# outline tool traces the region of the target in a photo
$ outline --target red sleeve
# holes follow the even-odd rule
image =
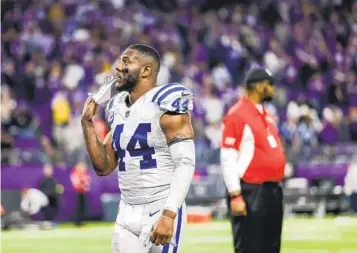
[[[79,180],[78,175],[75,170],[72,170],[71,175],[70,173],[70,177],[72,184],[72,185],[75,190],[78,190],[79,184],[80,183]]]
[[[221,145],[222,148],[233,148],[237,150],[239,150],[239,148],[241,141],[244,127],[244,123],[238,116],[233,114],[233,115],[226,116],[223,121],[223,131]]]

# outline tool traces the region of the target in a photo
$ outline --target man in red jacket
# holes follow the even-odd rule
[[[276,128],[272,119],[264,108],[264,102],[272,100],[274,89],[273,81],[269,71],[258,68],[252,70],[248,73],[245,81],[246,95],[236,104],[231,108],[225,117],[221,147],[221,161],[225,183],[229,194],[229,204],[231,211],[231,221],[233,230],[235,253],[280,253],[280,246],[283,214],[282,191],[279,182],[284,178],[285,158],[282,145]]]
[[[90,188],[91,179],[89,174],[88,173],[86,164],[83,162],[78,162],[76,166],[73,169],[70,176],[71,181],[74,188],[77,194],[77,206],[75,219],[75,223],[77,226],[81,226],[85,218],[86,212],[87,201],[86,200],[86,193],[89,192]]]

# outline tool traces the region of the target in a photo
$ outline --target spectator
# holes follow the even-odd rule
[[[195,140],[196,160],[196,164],[199,166],[207,165],[208,161],[210,158],[210,153],[209,155],[207,154],[209,150],[208,145],[209,147],[209,142],[206,137],[205,134],[205,127],[203,121],[204,120],[197,120],[192,122],[193,123],[193,127],[195,134]]]
[[[2,205],[0,206],[1,210],[1,217],[5,215],[6,214],[6,210],[5,209]]]
[[[66,162],[71,166],[75,165],[79,161],[85,159],[86,152],[83,148],[85,144],[82,135],[82,130],[80,120],[85,98],[82,93],[78,92],[72,96],[71,118],[63,133],[62,139],[63,137],[65,145],[64,148],[65,148],[64,152],[66,156]],[[96,119],[96,123],[100,124],[99,119]]]
[[[2,126],[1,131],[1,153],[2,151],[1,160],[1,164],[9,164],[11,163],[12,155],[14,147],[14,144],[12,136],[7,132],[6,132],[4,128]]]
[[[16,101],[15,101],[11,95],[10,88],[4,85],[2,86],[1,95],[1,120],[2,124],[4,124],[8,126],[11,122],[11,117],[13,112],[17,105]]]
[[[340,109],[336,108],[332,108],[326,107],[323,111],[323,117],[324,121],[323,128],[320,134],[320,138],[322,142],[323,143],[331,145],[335,145],[337,143],[338,137],[338,132],[337,130],[340,124],[342,117],[342,113]]]
[[[38,129],[38,122],[36,122],[32,113],[28,106],[24,104],[17,106],[17,108],[12,113],[10,126],[14,128],[18,134],[23,136],[30,137],[35,137]]]
[[[352,106],[349,111],[350,127],[350,131],[351,137],[353,141],[357,142],[357,106]]]
[[[62,81],[64,86],[70,90],[74,90],[79,85],[79,81],[84,77],[84,71],[83,67],[73,61],[65,68],[64,72],[64,76]]]
[[[348,98],[346,88],[343,84],[343,83],[338,80],[335,79],[335,80],[329,87],[327,92],[328,96],[328,103],[338,106],[346,106],[348,103]]]
[[[228,85],[232,83],[232,77],[225,65],[222,63],[220,63],[212,69],[213,84],[214,84],[216,89],[221,92],[222,92],[226,89]]]
[[[70,177],[72,184],[77,196],[77,205],[75,217],[75,224],[78,226],[82,226],[85,219],[86,214],[87,210],[87,196],[86,196],[90,189],[91,178],[87,171],[87,167],[85,163],[81,161],[76,164],[76,165],[72,170]]]
[[[309,80],[307,85],[308,93],[308,97],[314,106],[314,107],[319,108],[319,107],[321,104],[322,96],[325,91],[326,87],[325,88],[323,77],[321,72],[315,72]]]
[[[284,58],[279,56],[285,56],[278,44],[279,43],[275,40],[271,40],[270,43],[270,50],[267,51],[264,56],[264,61],[265,65],[270,72],[275,76],[278,73],[286,66],[287,62]]]
[[[60,64],[58,62],[54,62],[51,67],[48,79],[48,85],[52,95],[59,91],[60,87],[60,78],[62,73],[62,69]]]
[[[46,221],[53,221],[55,220],[58,213],[58,206],[59,208],[58,202],[57,187],[57,183],[54,177],[53,176],[53,169],[51,165],[49,164],[45,164],[43,170],[44,177],[40,183],[39,186],[39,190],[41,190],[47,197],[49,201],[49,204],[42,209]]]
[[[61,152],[59,152],[57,148],[56,148],[48,137],[44,135],[43,135],[40,137],[40,141],[44,155],[43,161],[44,163],[48,163],[55,164],[56,166],[64,168],[65,166],[65,161],[63,156],[62,156]]]
[[[30,103],[34,102],[35,94],[36,81],[35,76],[35,64],[32,62],[28,62],[25,66],[25,72],[21,75],[20,76],[19,87],[17,96],[20,98],[25,98],[26,101]]]
[[[14,211],[10,213],[5,217],[2,218],[2,229],[8,229],[13,227],[23,229],[29,224],[33,223],[31,220],[31,216],[36,214],[44,207],[48,204],[48,199],[40,190],[36,189],[24,189],[22,192],[22,197],[20,205],[20,209],[18,211]]]
[[[282,124],[281,129],[281,136],[286,150],[288,151],[292,145],[293,139],[297,126],[297,122],[299,118],[300,114],[298,105],[294,102],[290,102],[288,105],[287,110],[287,120]]]
[[[174,53],[172,52],[167,52],[163,55],[162,60],[162,64],[160,67],[160,72],[159,72],[157,84],[158,86],[166,84],[170,82],[171,76],[170,70],[173,68],[176,61],[176,57]]]
[[[27,24],[24,28],[24,30],[21,36],[21,40],[23,41],[27,52],[34,52],[38,50],[41,50],[41,44],[43,36],[41,31],[37,24],[35,23],[29,23],[31,24]]]
[[[211,124],[207,127],[206,128],[205,132],[206,136],[209,140],[211,145],[211,148],[215,149],[219,149],[221,141],[221,123],[222,122],[218,121]]]
[[[70,103],[68,100],[67,96],[64,92],[60,91],[55,94],[55,95],[52,101],[52,105],[51,106],[52,110],[53,124],[53,136],[56,143],[58,147],[63,154],[66,152],[68,143],[67,144],[66,132],[68,128],[68,124],[70,123],[71,115],[71,110]]]
[[[357,78],[356,76],[357,74],[352,72],[350,72],[347,74],[346,83],[347,90],[351,97],[354,96],[356,96],[357,98]]]
[[[31,188],[33,189],[24,189],[23,191],[23,195],[20,206],[21,206],[21,210],[30,216],[33,215],[37,214],[41,209],[42,208],[48,205],[48,199],[46,195],[39,190],[37,189]]]
[[[353,161],[350,165],[347,172],[345,179],[345,183],[344,188],[345,194],[350,197],[351,206],[353,211],[357,213],[357,162],[355,161]]]
[[[220,145],[221,141],[221,136],[222,126],[221,121],[217,121],[207,126],[205,131],[206,137],[210,142],[210,147],[212,150],[210,157],[208,158],[210,164],[219,164]]]
[[[8,88],[12,89],[19,92],[21,92],[17,90],[20,89],[18,81],[18,77],[15,72],[15,64],[11,61],[7,62],[9,63],[5,63],[3,69],[1,73],[1,76],[3,84],[7,84]],[[8,89],[5,88],[6,93]]]
[[[300,150],[305,147],[312,147],[316,145],[317,144],[316,133],[314,127],[313,129],[312,121],[311,117],[308,115],[304,115],[300,117],[296,130],[296,136],[295,134],[296,141],[297,147],[296,145],[297,150]]]
[[[65,20],[65,13],[64,9],[62,5],[59,1],[56,1],[51,7],[48,14],[49,19],[51,22],[53,24],[60,27]]]
[[[205,118],[207,123],[213,123],[221,120],[223,116],[223,110],[224,108],[222,103],[214,93],[213,90],[213,79],[209,76],[205,76],[204,79],[202,91],[203,96],[201,100],[202,107],[206,109],[206,113]]]

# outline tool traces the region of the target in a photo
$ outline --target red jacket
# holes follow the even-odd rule
[[[239,102],[232,107],[224,119],[224,127],[221,146],[224,148],[235,148],[239,153],[239,163],[242,168],[239,168],[241,178],[244,182],[258,184],[265,182],[278,182],[283,179],[286,160],[278,132],[270,117],[264,109],[260,112],[254,104],[246,98],[242,98]]]
[[[76,168],[76,167],[72,169],[72,171],[70,177],[72,184],[76,192],[85,193],[83,192],[88,192],[90,188],[90,185],[91,179],[87,171],[82,171]]]

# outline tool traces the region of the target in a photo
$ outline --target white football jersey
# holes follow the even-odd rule
[[[142,96],[132,105],[128,107],[126,101],[129,94],[126,92],[122,92],[113,97],[109,102],[106,108],[106,119],[111,128],[111,133],[113,138],[112,147],[117,154],[118,162],[118,181],[122,199],[129,204],[144,204],[168,197],[170,185],[175,167],[171,158],[165,136],[160,126],[160,119],[163,114],[167,112],[186,113],[193,108],[193,96],[190,90],[178,83],[173,83],[162,86],[155,87]]]

